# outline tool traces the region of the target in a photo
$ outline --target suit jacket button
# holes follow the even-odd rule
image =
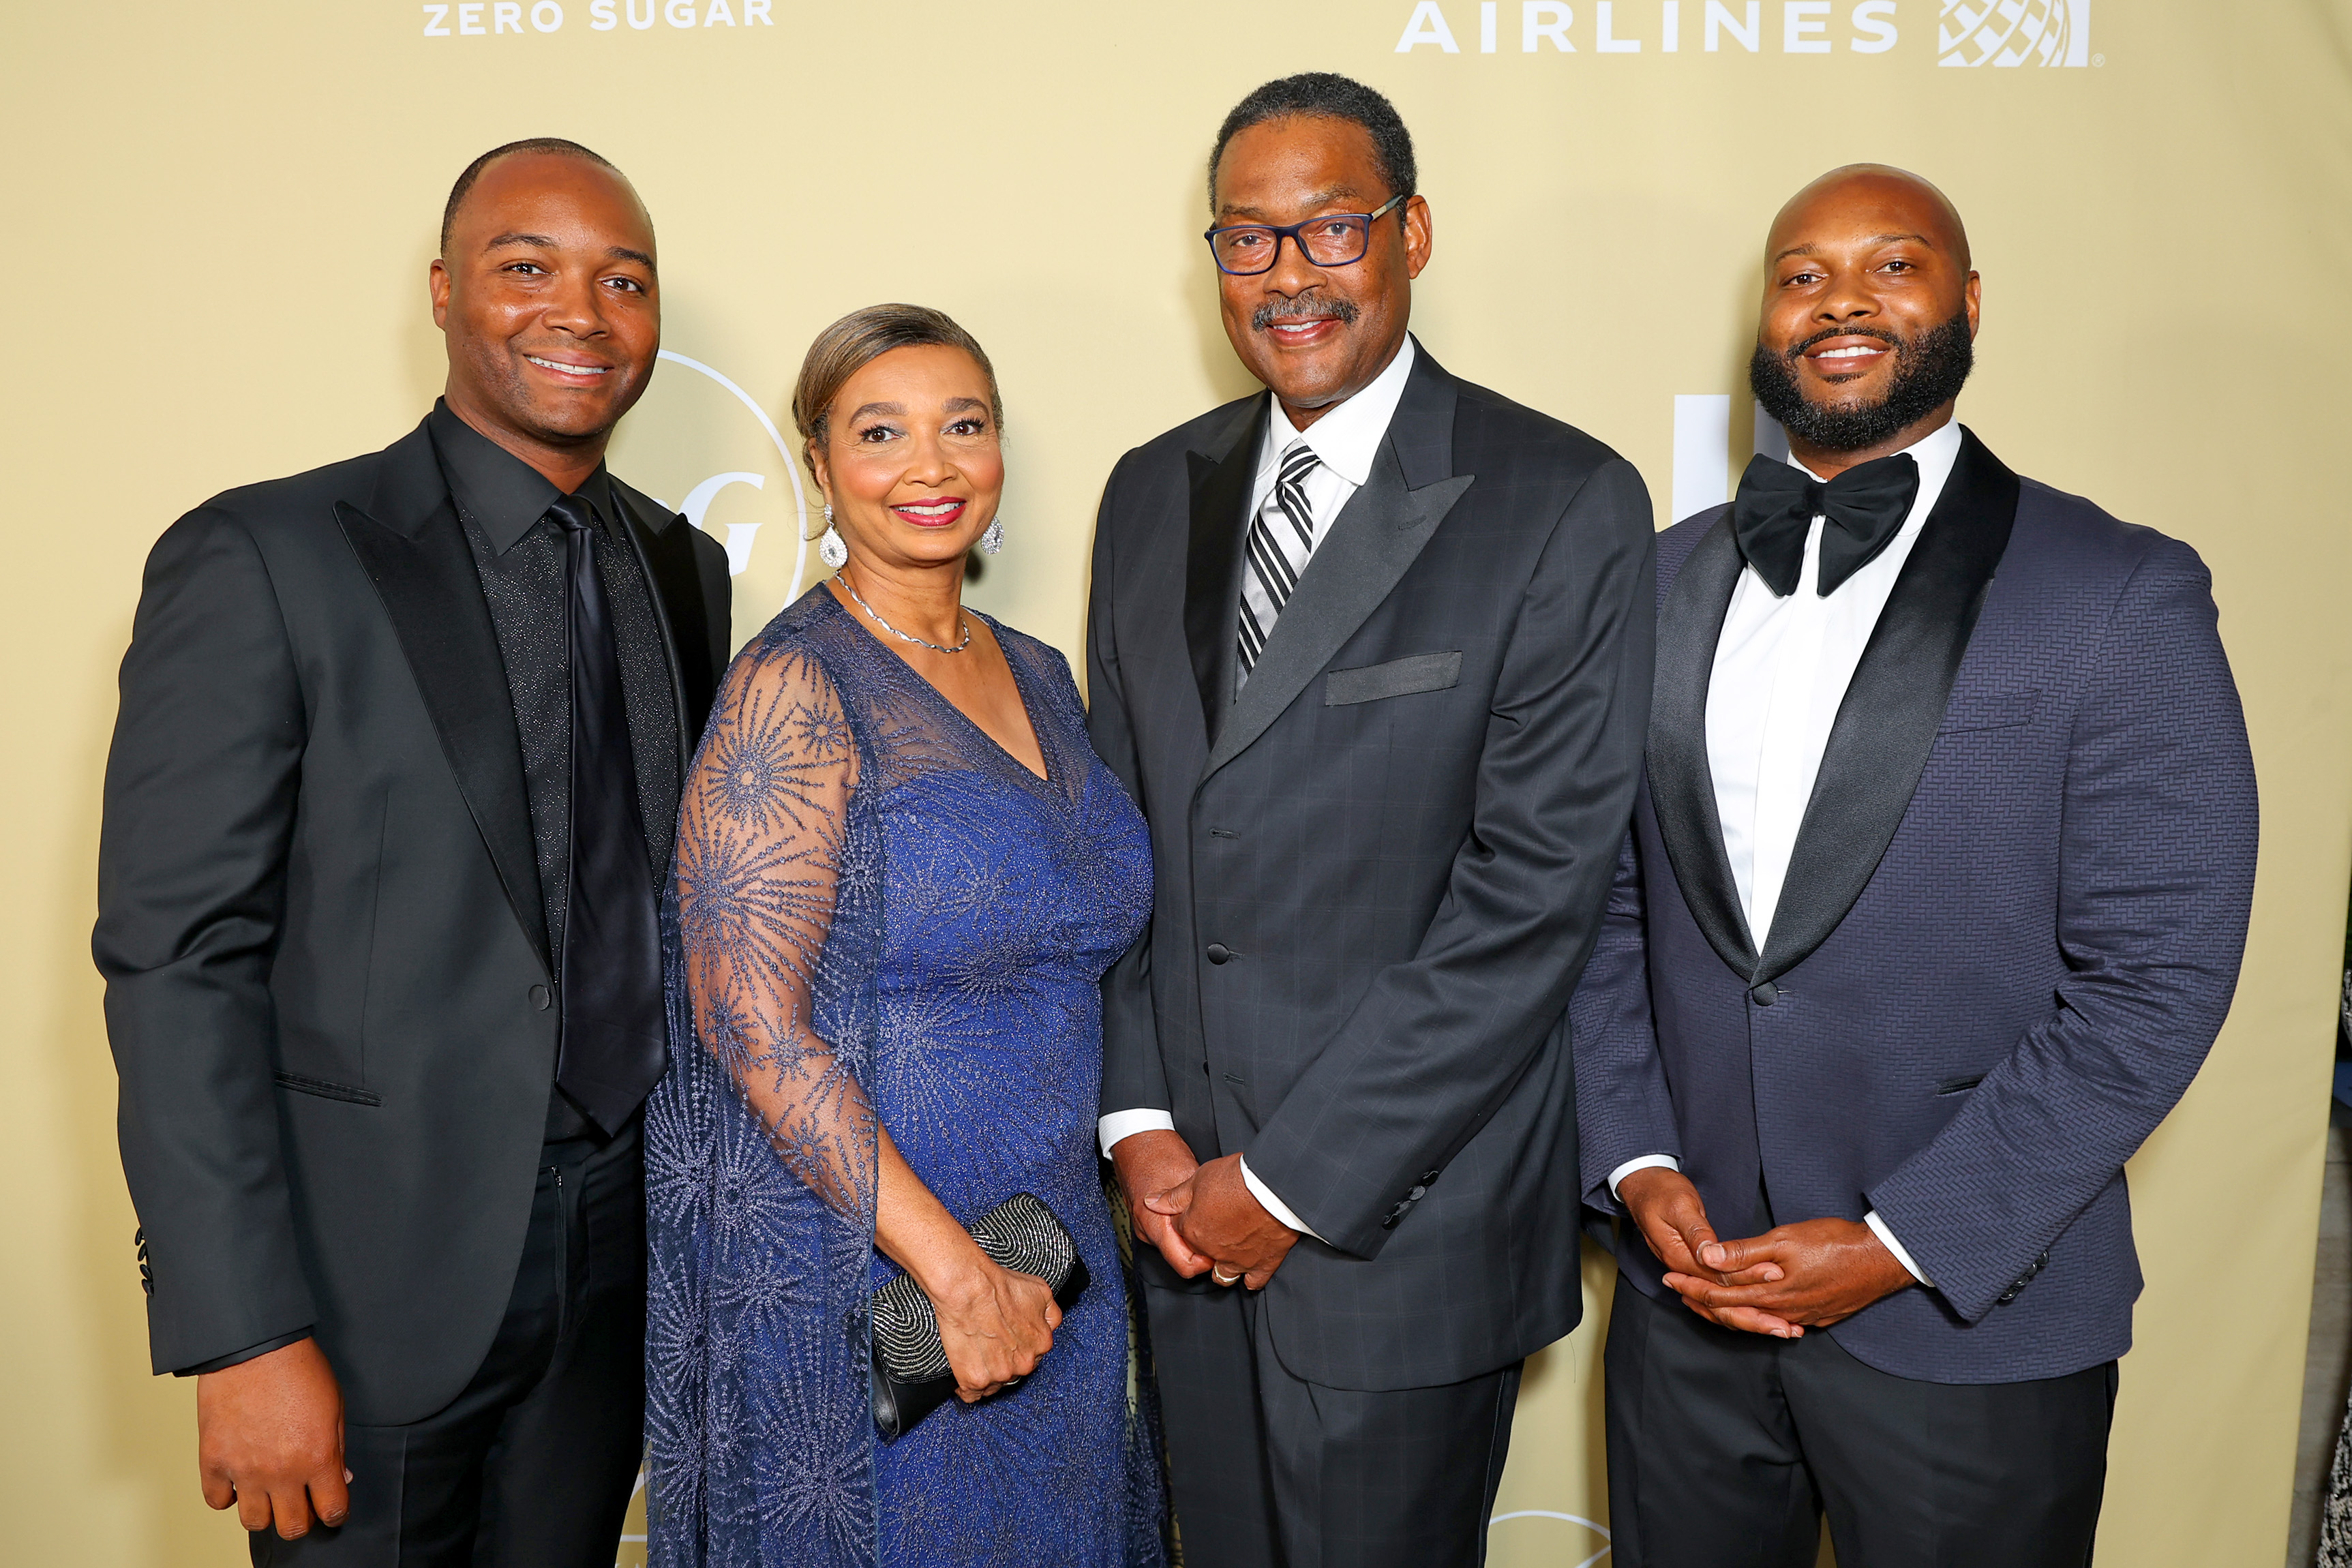
[[[550,1010],[552,1003],[551,992],[548,986],[541,984],[534,984],[530,988],[529,997],[535,1008],[541,1011]]]
[[[1769,980],[1759,984],[1752,988],[1749,994],[1753,1001],[1759,1006],[1769,1006],[1774,1005],[1780,996],[1777,988]]]
[[[1433,1184],[1437,1180],[1440,1173],[1437,1170],[1433,1169],[1423,1173],[1420,1179],[1420,1185],[1425,1187]]]
[[[1228,962],[1234,955],[1224,944],[1213,942],[1206,947],[1206,955],[1212,963],[1221,965]]]

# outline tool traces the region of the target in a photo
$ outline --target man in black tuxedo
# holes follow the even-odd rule
[[[197,1376],[201,1482],[212,1507],[236,1506],[257,1562],[610,1568],[642,1443],[644,1291],[641,1102],[667,1059],[656,892],[667,867],[682,777],[728,650],[729,587],[723,550],[604,468],[612,428],[643,393],[659,345],[659,301],[651,224],[627,181],[586,148],[549,139],[498,148],[466,170],[450,195],[430,292],[449,350],[446,394],[417,428],[382,453],[219,495],[174,523],[150,556],[107,773],[95,946],[121,1085],[120,1139],[141,1233],[154,1370]]]
[[[1109,479],[1097,524],[1089,647],[1092,736],[1150,818],[1158,882],[1152,927],[1108,977],[1102,1137],[1149,1250],[1139,1258],[1185,1554],[1206,1568],[1430,1567],[1479,1560],[1524,1357],[1571,1330],[1580,1315],[1574,1089],[1562,1011],[1593,937],[1636,782],[1651,674],[1653,521],[1634,468],[1585,434],[1446,374],[1407,333],[1412,282],[1430,259],[1433,228],[1404,127],[1385,98],[1343,78],[1316,74],[1267,83],[1227,117],[1209,171],[1223,319],[1235,353],[1271,390],[1206,414],[1126,455]]]
[[[2189,547],[2012,472],[1954,417],[1981,304],[1964,227],[1939,191],[1900,170],[1841,168],[1795,195],[1771,226],[1752,383],[1788,433],[1790,461],[1757,457],[1731,505],[1689,518],[1660,538],[1658,676],[1645,780],[1603,933],[1573,1005],[1588,1200],[1626,1216],[1605,1366],[1612,1553],[1622,1568],[1805,1568],[1825,1512],[1843,1568],[2084,1568],[2093,1549],[2116,1381],[2140,1282],[2123,1167],[2192,1080],[2229,1008],[2247,925],[2257,814],[2248,742],[2204,568]]]

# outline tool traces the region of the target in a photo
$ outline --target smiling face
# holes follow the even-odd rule
[[[1813,455],[1839,468],[1907,447],[1950,418],[1978,323],[1979,288],[1958,216],[1932,184],[1900,171],[1866,165],[1834,172],[1811,184],[1781,209],[1768,241],[1765,289],[1751,380],[1769,411],[1789,426],[1792,449],[1819,473]]]
[[[988,374],[961,348],[928,345],[896,349],[879,355],[850,376],[832,401],[823,445],[812,453],[813,467],[835,514],[835,523],[857,562],[877,562],[890,567],[933,566],[961,558],[997,513],[1004,471]]]
[[[1416,195],[1373,224],[1364,257],[1349,264],[1319,268],[1287,237],[1272,269],[1248,277],[1218,273],[1222,319],[1230,342],[1247,368],[1280,398],[1294,426],[1301,429],[1372,381],[1398,353],[1408,329],[1412,284],[1431,258],[1432,232],[1428,205]],[[1322,116],[1291,116],[1260,122],[1233,135],[1216,168],[1215,226],[1297,224],[1324,214],[1372,213],[1391,197],[1370,132],[1352,121]]]
[[[659,308],[651,221],[626,182],[613,171],[577,156],[517,153],[485,167],[454,218],[446,255],[432,265],[435,321],[445,331],[449,362],[447,401],[459,416],[530,461],[537,450],[587,455],[591,467],[614,425],[644,392],[659,346]]]

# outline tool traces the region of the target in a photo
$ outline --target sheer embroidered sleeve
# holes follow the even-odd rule
[[[827,1037],[827,948],[841,912],[845,880],[856,888],[850,806],[861,773],[858,752],[842,700],[819,661],[794,637],[737,662],[723,688],[684,797],[675,868],[677,921],[693,1031],[702,1048],[717,1059],[760,1120],[783,1164],[844,1215],[870,1215],[874,1194],[875,1113],[858,1076],[855,1053]]]

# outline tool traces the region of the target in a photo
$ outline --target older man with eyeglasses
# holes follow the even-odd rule
[[[1221,1568],[1470,1564],[1479,1560],[1525,1356],[1569,1332],[1580,1317],[1575,1094],[1563,1011],[1594,938],[1640,767],[1652,667],[1653,521],[1633,467],[1582,433],[1446,374],[1407,333],[1412,285],[1433,254],[1430,205],[1417,193],[1411,137],[1384,97],[1345,78],[1315,73],[1265,84],[1227,116],[1210,162],[1211,247],[1228,339],[1268,391],[1213,411],[1127,454],[1108,481],[1097,535],[1089,648],[1093,740],[1151,821],[1158,891],[1151,930],[1108,976],[1102,1136],[1131,1208],[1185,1554]]]

